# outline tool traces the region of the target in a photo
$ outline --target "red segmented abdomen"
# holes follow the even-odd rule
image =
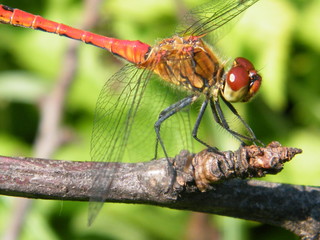
[[[106,49],[111,52],[135,64],[139,64],[145,61],[146,55],[149,51],[150,47],[148,44],[143,43],[139,41],[121,40],[107,37],[96,34],[71,27],[63,24],[48,20],[40,16],[35,15],[22,11],[18,9],[11,8],[0,4],[0,22],[11,25],[24,27],[56,34],[85,42],[85,43],[100,47]]]

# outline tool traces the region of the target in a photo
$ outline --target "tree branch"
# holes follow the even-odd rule
[[[306,239],[318,239],[320,228],[320,211],[319,207],[320,197],[320,188],[312,187],[274,183],[252,180],[231,179],[233,178],[261,177],[267,173],[273,174],[281,171],[284,162],[289,161],[296,154],[301,153],[300,149],[282,147],[279,143],[273,142],[265,148],[259,148],[255,146],[240,147],[235,153],[230,151],[217,153],[209,150],[203,151],[195,155],[184,150],[169,162],[165,159],[161,159],[142,163],[110,163],[88,162],[76,162],[29,158],[0,157],[0,194],[32,198],[83,201],[89,201],[90,196],[89,191],[92,185],[92,178],[91,171],[112,171],[112,180],[109,191],[105,194],[107,202],[136,203],[155,205],[171,208],[217,214],[262,222],[283,227]]]

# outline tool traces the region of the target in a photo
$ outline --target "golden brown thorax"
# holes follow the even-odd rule
[[[166,81],[178,85],[182,86],[187,89],[192,90],[200,91],[208,94],[210,89],[218,80],[219,83],[224,71],[217,58],[209,47],[207,47],[201,39],[197,37],[180,37],[176,36],[172,38],[163,40],[151,49],[146,61],[140,65],[140,67],[147,68],[153,71]]]

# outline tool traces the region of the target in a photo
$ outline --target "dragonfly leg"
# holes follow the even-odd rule
[[[193,102],[199,97],[195,95],[191,95],[171,105],[162,111],[159,115],[158,119],[154,125],[154,127],[157,137],[156,141],[155,154],[155,158],[157,158],[158,148],[159,143],[164,153],[166,158],[168,159],[168,155],[166,151],[165,147],[160,135],[160,129],[161,125],[163,122],[174,114],[193,103]]]
[[[219,150],[215,147],[210,146],[210,145],[198,138],[197,133],[198,135],[198,131],[200,124],[201,121],[205,111],[208,104],[208,99],[206,99],[202,104],[193,129],[192,134],[193,138],[205,146],[217,153],[219,153]]]
[[[258,143],[264,145],[262,142],[257,139],[254,133],[247,123],[243,120],[236,110],[232,105],[232,104],[227,101],[222,97],[223,100],[228,107],[231,111],[241,122],[244,125],[250,136],[246,136],[238,133],[231,129],[230,128],[230,127],[225,119],[223,112],[220,106],[219,100],[213,101],[211,98],[210,103],[210,104],[215,121],[219,124],[237,139],[241,142],[242,145],[246,145],[244,141],[245,140],[247,140],[253,142],[254,144]]]
[[[250,141],[257,145],[257,143],[263,145],[261,146],[265,146],[265,144],[258,139],[256,137],[253,131],[250,127],[239,114],[237,111],[230,102],[226,101],[222,95],[222,98],[225,103],[231,111],[241,122],[245,127],[250,136]]]
[[[229,125],[225,119],[223,112],[221,109],[220,105],[219,100],[213,101],[214,100],[210,100],[210,105],[212,112],[213,115],[216,122],[231,134],[237,139],[241,142],[242,145],[246,145],[245,144],[242,138],[249,138],[246,140],[250,140],[250,138],[242,135],[232,130]]]

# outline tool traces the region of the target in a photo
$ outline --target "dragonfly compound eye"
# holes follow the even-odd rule
[[[245,102],[251,99],[259,89],[261,84],[261,77],[254,68],[253,64],[248,60],[244,58],[240,57],[236,58],[232,67],[227,74],[224,88],[223,95],[227,101],[232,102],[241,102],[239,101]]]

